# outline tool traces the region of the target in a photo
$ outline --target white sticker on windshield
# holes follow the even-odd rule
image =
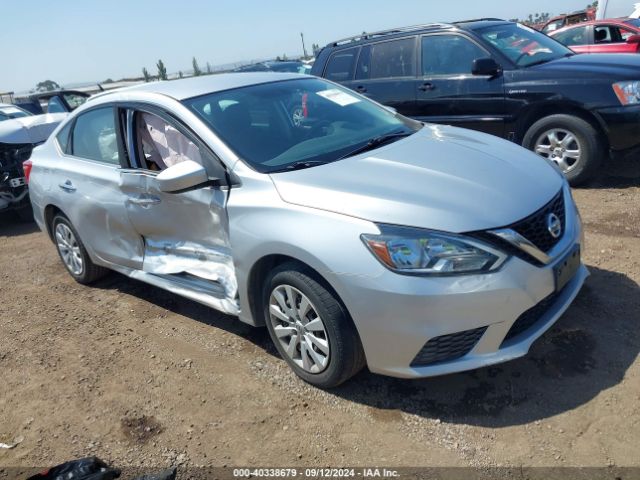
[[[356,103],[362,101],[356,97],[349,94],[348,93],[338,89],[329,89],[323,91],[317,92],[316,91],[317,95],[321,96],[341,106],[345,106]]]

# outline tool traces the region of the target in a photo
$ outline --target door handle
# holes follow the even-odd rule
[[[137,197],[129,197],[128,199],[129,203],[137,205],[144,207],[147,207],[161,203],[161,199],[159,197],[151,195],[141,195]]]
[[[361,85],[357,86],[356,86],[355,90],[359,93],[363,93],[367,92],[367,88],[365,86]]]
[[[70,180],[66,180],[63,184],[59,184],[59,188],[66,192],[70,192],[68,193],[74,192],[76,191],[76,187],[74,186]]]
[[[435,89],[436,87],[433,83],[429,82],[426,82],[417,88],[422,91],[430,91]]]

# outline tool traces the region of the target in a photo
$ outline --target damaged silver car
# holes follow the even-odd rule
[[[410,379],[472,369],[520,357],[567,309],[589,274],[581,262],[582,232],[580,218],[564,177],[543,159],[511,143],[482,133],[415,122],[327,80],[293,74],[248,73],[209,76],[148,84],[98,95],[76,110],[33,155],[29,186],[37,224],[51,237],[67,270],[79,283],[90,284],[112,270],[204,304],[256,326],[266,326],[280,354],[302,379],[326,389],[342,383],[366,365],[373,372]],[[299,104],[299,119],[291,120],[291,104]]]

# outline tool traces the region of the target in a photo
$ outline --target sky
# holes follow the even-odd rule
[[[300,33],[304,33],[307,50],[314,43],[325,45],[331,41],[368,31],[439,21],[452,21],[480,17],[521,18],[537,12],[562,13],[584,8],[590,1],[584,0],[355,0],[273,0],[269,1],[247,0],[101,0],[1,0],[0,5],[0,46],[0,91],[24,91],[35,87],[38,82],[49,79],[62,85],[139,76],[144,66],[155,75],[157,59],[162,59],[169,73],[191,70],[191,60],[195,55],[201,68],[208,62],[214,65],[302,53]]]

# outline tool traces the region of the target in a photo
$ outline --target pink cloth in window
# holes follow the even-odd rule
[[[159,165],[160,168],[167,168],[184,161],[191,160],[202,165],[202,159],[198,147],[185,136],[172,126],[157,116],[143,112],[142,116],[145,123],[145,127],[153,141],[154,146],[164,165]],[[157,162],[156,158],[151,159]]]

